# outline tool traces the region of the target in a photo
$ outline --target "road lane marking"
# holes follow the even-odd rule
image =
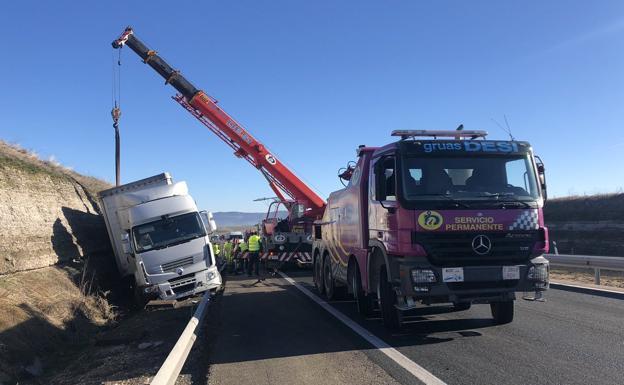
[[[425,369],[373,334],[342,313],[331,306],[326,302],[306,288],[282,272],[279,272],[280,276],[290,283],[328,312],[363,338],[385,355],[414,376],[426,385],[446,385],[444,382]]]

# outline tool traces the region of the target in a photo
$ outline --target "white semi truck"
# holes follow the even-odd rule
[[[177,299],[209,290],[216,290],[222,283],[216,264],[209,235],[217,229],[211,213],[198,210],[195,202],[189,194],[186,182],[173,183],[170,173],[163,173],[151,177],[102,191],[98,194],[118,269],[122,277],[133,277],[135,293],[140,301],[157,298],[166,300]]]

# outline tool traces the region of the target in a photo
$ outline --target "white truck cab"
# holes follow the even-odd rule
[[[155,297],[166,300],[179,298],[218,288],[222,282],[215,261],[209,236],[217,229],[211,214],[199,211],[184,182],[173,183],[170,174],[165,173],[99,192],[103,214],[114,252],[118,269],[122,277],[134,276],[135,288],[140,294],[148,298]]]

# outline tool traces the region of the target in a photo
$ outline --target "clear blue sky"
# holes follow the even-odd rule
[[[358,144],[379,145],[389,142],[392,129],[453,129],[462,122],[467,129],[487,129],[495,139],[506,136],[492,121],[506,115],[517,138],[530,141],[547,166],[551,196],[617,191],[624,183],[624,1],[304,1],[300,0],[242,1],[74,1],[21,1],[4,2],[0,7],[0,33],[2,37],[0,105],[0,138],[37,151],[44,158],[51,156],[80,172],[114,181],[113,132],[111,125],[111,42],[127,25],[199,87],[219,100],[219,104],[324,196],[340,186],[335,171],[353,158]],[[201,207],[212,210],[264,211],[265,204],[251,202],[253,198],[272,195],[262,176],[243,161],[232,156],[231,150],[170,99],[175,91],[128,49],[122,51],[122,179],[128,181],[168,170],[178,180],[186,180]]]

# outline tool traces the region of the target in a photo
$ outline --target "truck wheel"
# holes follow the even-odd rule
[[[135,309],[139,310],[143,310],[149,301],[148,297],[139,286],[134,285],[133,288],[133,305]]]
[[[361,275],[359,271],[357,264],[353,264],[353,270],[350,276],[351,280],[350,284],[356,304],[359,313],[364,316],[371,315],[373,306],[371,296],[364,293],[362,286]]]
[[[313,268],[314,272],[314,280],[315,286],[318,292],[322,295],[325,291],[324,287],[322,270],[323,270],[319,255],[317,255],[314,259],[314,264]]]
[[[496,302],[490,303],[491,311],[495,324],[500,325],[509,323],[513,321],[514,313],[514,301],[506,301],[502,302]]]
[[[388,280],[385,266],[381,267],[377,292],[380,304],[384,325],[391,330],[398,330],[401,326],[401,311],[395,307],[397,300],[396,294],[389,281]]]
[[[332,276],[331,262],[331,258],[328,254],[323,259],[323,278],[325,293],[325,297],[329,300],[334,299],[335,293],[335,284],[334,280]]]

